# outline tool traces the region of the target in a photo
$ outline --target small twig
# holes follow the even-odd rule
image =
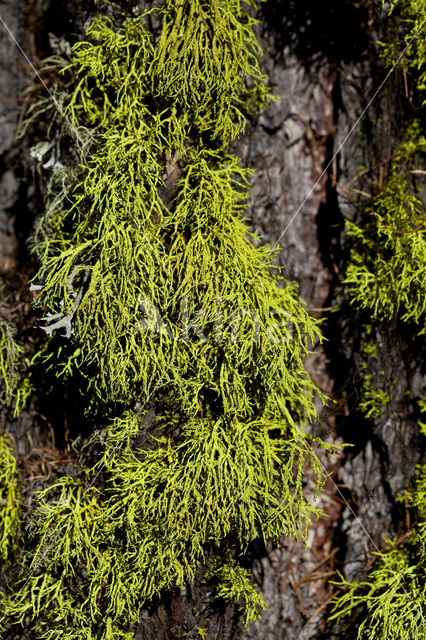
[[[408,85],[407,78],[407,74],[405,64],[402,64],[402,68],[404,80],[405,95],[407,99],[409,98]]]
[[[331,391],[328,390],[319,383],[318,383],[309,373],[310,377],[317,387],[322,391],[329,397],[332,399],[334,399]]]
[[[304,608],[303,606],[303,602],[301,594],[299,589],[296,583],[290,578],[290,584],[292,588],[295,592],[298,600],[298,608],[303,617],[306,619],[308,618],[308,614]]]
[[[302,629],[302,631],[307,627],[310,621],[318,615],[323,608],[325,608],[334,596],[334,592],[332,592],[324,602],[318,607],[314,610],[314,612],[310,615]]]
[[[26,508],[30,508],[31,506],[32,505],[27,505],[23,503],[16,498],[12,496],[12,500],[13,500],[17,503]]]
[[[164,612],[164,606],[162,605],[161,604],[159,608],[160,614],[160,618],[165,636],[166,638],[166,640],[170,640],[169,639],[165,625]]]
[[[410,517],[409,505],[408,500],[408,493],[406,489],[404,491],[405,512],[405,516],[406,526],[407,530],[410,530],[411,526]]]
[[[385,166],[381,165],[379,171],[379,179],[378,183],[379,189],[381,192],[383,187],[384,171],[384,167]]]
[[[357,180],[361,177],[367,174],[381,166],[389,163],[395,155],[396,154],[392,154],[382,161],[372,166],[361,171],[352,178],[342,189],[347,189]]]
[[[373,197],[372,195],[365,192],[361,190],[357,189],[353,187],[352,186],[352,191],[370,199]]]
[[[379,220],[384,228],[390,231],[395,234],[400,235],[406,235],[417,232],[418,231],[423,229],[425,228],[421,225],[412,229],[408,231],[402,231],[394,229],[386,225],[384,225],[379,216],[373,212],[372,211],[373,216],[378,220]]]
[[[317,570],[337,553],[339,547],[336,547],[325,557],[310,570],[295,583],[295,586],[299,586],[305,582],[311,581],[311,577]],[[318,578],[313,578],[316,579]]]
[[[331,180],[331,187],[334,188],[336,187],[337,183],[337,158],[336,155],[333,159],[332,165]]]

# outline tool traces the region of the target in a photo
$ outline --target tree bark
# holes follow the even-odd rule
[[[365,199],[371,180],[380,177],[380,165],[391,153],[398,96],[402,89],[399,69],[389,81],[392,91],[378,97],[369,107],[367,103],[384,76],[377,45],[385,15],[371,3],[340,0],[281,2],[269,0],[259,12],[258,34],[264,53],[262,65],[279,100],[249,124],[246,135],[234,146],[244,162],[256,169],[249,211],[254,227],[272,247],[279,243],[278,262],[286,267],[286,277],[299,283],[301,296],[312,314],[324,320],[323,329],[327,342],[314,348],[307,365],[313,379],[336,403],[329,408],[318,407],[321,418],[314,428],[330,442],[354,444],[342,450],[332,464],[323,460],[331,475],[318,502],[325,515],[312,525],[306,546],[287,538],[279,549],[250,549],[254,573],[268,606],[260,622],[241,627],[236,606],[208,612],[203,606],[206,588],[199,579],[181,594],[170,594],[143,612],[136,638],[153,639],[197,638],[196,627],[206,628],[208,640],[239,638],[246,640],[312,640],[339,638],[339,627],[326,622],[337,568],[348,578],[354,578],[370,560],[369,552],[382,547],[385,538],[400,531],[406,514],[395,498],[413,476],[415,464],[421,460],[422,452],[417,435],[418,429],[404,403],[405,392],[421,388],[421,370],[417,355],[410,350],[409,338],[390,325],[381,340],[380,351],[386,373],[394,378],[391,409],[378,418],[366,420],[355,408],[360,376],[360,326],[356,313],[342,298],[342,281],[346,257],[344,219],[351,218]],[[73,3],[18,0],[0,0],[1,19],[0,124],[0,273],[2,280],[0,311],[17,325],[31,322],[31,295],[26,283],[35,269],[25,244],[35,217],[40,214],[43,183],[34,173],[34,160],[29,156],[27,143],[14,139],[24,101],[31,100],[32,92],[45,90],[33,75],[28,59],[38,68],[41,59],[49,53],[49,32],[72,41],[81,37],[88,20],[99,9],[86,2]],[[33,490],[46,484],[71,458],[67,429],[73,399],[58,397],[58,404],[45,417],[42,400],[36,398],[16,421],[2,409],[3,426],[15,437],[24,501],[29,506]],[[366,145],[359,131],[370,132]],[[379,112],[386,116],[380,123]]]

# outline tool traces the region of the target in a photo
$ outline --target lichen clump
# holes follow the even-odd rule
[[[426,142],[418,112],[416,118],[409,121],[394,152],[387,182],[368,207],[360,213],[356,221],[347,223],[348,236],[352,245],[345,283],[352,304],[367,311],[377,325],[409,323],[417,336],[425,335],[426,289],[426,226],[421,191]],[[333,598],[330,620],[339,620],[344,633],[358,623],[357,638],[372,640],[407,640],[426,637],[426,567],[425,563],[426,527],[426,465],[417,465],[415,484],[399,500],[405,500],[414,518],[414,527],[408,527],[403,538],[388,540],[382,552],[374,554],[377,558],[364,579],[345,580],[342,575],[338,586],[343,590]],[[404,46],[410,44],[404,60],[410,79],[410,110],[425,111],[425,68],[426,2],[422,0],[392,0],[391,7],[394,16],[392,41],[382,43],[382,50],[387,66],[392,67]],[[359,405],[368,417],[379,415],[390,398],[382,388],[372,385],[371,375],[363,369],[363,396]],[[420,415],[420,432],[425,435],[426,402],[424,398],[416,398]],[[363,348],[376,358],[368,342]]]
[[[17,552],[19,536],[18,532],[19,526],[19,493],[16,460],[13,452],[9,435],[5,433],[0,433],[0,560],[4,562],[11,558],[11,552]]]
[[[387,541],[385,549],[380,553],[374,553],[376,560],[366,579],[347,581],[342,576],[338,586],[344,589],[342,593],[334,599],[330,620],[343,618],[344,625],[348,625],[348,619],[355,618],[360,621],[356,638],[372,640],[409,640],[426,635],[426,565],[425,561],[426,539],[426,465],[418,465],[415,485],[404,495],[400,496],[401,501],[407,499],[416,520],[415,526],[408,532],[402,541],[396,538]],[[426,425],[421,423],[421,430],[426,436]],[[422,401],[422,408],[426,411],[426,401]]]
[[[347,230],[353,246],[345,280],[349,297],[353,304],[370,311],[373,318],[381,320],[396,318],[419,325],[419,333],[424,332],[426,301],[424,293],[426,289],[426,228],[424,224],[423,204],[411,185],[416,160],[426,152],[426,138],[421,134],[419,124],[416,120],[408,129],[405,139],[395,154],[387,184],[364,213],[359,223],[347,221]]]
[[[304,432],[304,424],[314,419],[316,388],[302,362],[313,342],[321,338],[318,325],[303,308],[295,285],[272,273],[273,258],[243,220],[251,173],[228,150],[229,143],[244,131],[245,118],[268,102],[269,91],[256,59],[260,51],[253,32],[254,21],[239,0],[166,2],[120,25],[105,17],[94,18],[84,41],[75,45],[68,73],[75,81],[68,107],[72,134],[90,130],[90,152],[75,172],[65,171],[66,199],[55,194],[55,207],[47,205],[46,224],[39,220],[32,246],[42,263],[34,281],[49,340],[44,363],[60,375],[80,380],[86,395],[85,415],[110,415],[103,430],[95,423],[92,444],[98,452],[95,464],[75,478],[64,476],[40,494],[31,522],[31,541],[20,583],[3,597],[6,620],[15,625],[30,620],[39,640],[108,640],[132,637],[143,605],[165,592],[185,586],[203,566],[213,597],[240,604],[246,622],[257,618],[264,602],[239,559],[253,540],[278,542],[285,535],[306,540],[308,524],[320,513],[305,494],[305,466],[310,463],[316,479],[314,499],[326,479],[313,447],[333,448]],[[149,32],[147,17],[153,12],[162,25],[159,34]]]

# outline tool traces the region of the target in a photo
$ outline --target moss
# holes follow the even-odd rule
[[[359,408],[364,414],[366,418],[377,418],[382,414],[383,408],[387,406],[391,399],[389,394],[384,389],[376,387],[373,383],[373,374],[364,374],[362,381],[362,398],[359,404]]]

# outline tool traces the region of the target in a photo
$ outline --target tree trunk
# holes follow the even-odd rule
[[[369,101],[385,75],[377,50],[385,16],[373,3],[344,0],[281,2],[270,0],[259,10],[258,36],[264,52],[261,67],[269,76],[277,101],[249,124],[247,132],[234,146],[244,163],[256,168],[249,213],[254,227],[272,247],[279,243],[278,263],[285,265],[287,279],[299,282],[301,296],[312,315],[323,319],[324,345],[315,345],[307,363],[310,374],[322,391],[336,402],[327,408],[318,407],[320,418],[314,431],[334,443],[352,443],[330,462],[322,460],[331,474],[318,503],[325,514],[310,528],[307,546],[287,538],[279,549],[250,549],[250,556],[256,580],[268,606],[261,621],[242,627],[236,606],[210,612],[202,606],[207,587],[199,580],[179,594],[170,594],[143,611],[136,639],[197,638],[197,628],[207,629],[207,640],[239,638],[246,640],[314,640],[340,638],[339,626],[326,622],[337,569],[349,579],[360,573],[386,538],[401,531],[407,514],[395,499],[411,479],[422,454],[415,424],[404,400],[407,389],[417,393],[421,386],[420,363],[407,338],[391,325],[380,338],[380,366],[392,380],[392,406],[377,417],[367,419],[356,409],[360,383],[362,330],[359,313],[343,299],[342,284],[347,257],[344,224],[364,204],[373,180],[380,180],[393,144],[399,97],[404,90],[402,72],[398,68],[386,84],[391,90]],[[0,0],[1,25],[0,120],[2,134],[0,144],[0,273],[2,277],[0,312],[30,340],[36,316],[30,307],[32,296],[27,283],[36,270],[25,244],[35,218],[42,212],[43,178],[37,175],[27,141],[14,138],[24,105],[45,90],[29,65],[40,68],[40,60],[51,52],[52,36],[73,42],[81,38],[89,20],[100,9],[85,0],[77,3],[13,0]],[[69,440],[73,410],[72,390],[58,387],[56,405],[47,407],[36,397],[16,420],[3,408],[1,425],[13,435],[17,447],[22,501],[29,507],[34,490],[45,486],[74,459]]]

